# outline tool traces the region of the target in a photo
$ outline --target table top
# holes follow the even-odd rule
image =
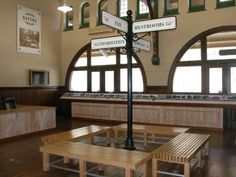
[[[104,164],[105,165],[111,165],[124,168],[136,169],[143,165],[146,162],[152,158],[152,153],[143,152],[137,151],[132,151],[110,147],[106,147],[87,144],[78,143],[66,141],[62,141],[57,143],[50,145],[40,147],[40,152],[45,152],[51,154],[69,157],[70,158],[79,159],[91,162]]]
[[[181,133],[187,132],[189,129],[190,128],[177,127],[163,126],[149,125],[133,124],[133,126],[132,127],[134,132],[149,133],[153,133],[165,135],[177,135]],[[117,126],[114,126],[113,128],[114,130],[123,131],[127,130],[127,124],[121,124]]]

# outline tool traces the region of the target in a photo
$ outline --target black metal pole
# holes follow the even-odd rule
[[[128,90],[127,95],[128,101],[127,120],[127,137],[125,145],[125,149],[132,150],[136,149],[135,148],[134,145],[132,127],[133,122],[132,113],[132,74],[132,62],[133,44],[133,34],[132,25],[133,21],[132,20],[132,11],[128,9],[127,14],[128,31],[126,34],[126,46],[128,65],[127,73],[128,75]]]

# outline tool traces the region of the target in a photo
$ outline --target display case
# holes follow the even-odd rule
[[[42,86],[49,85],[49,71],[41,70],[29,70],[29,85],[36,86]]]

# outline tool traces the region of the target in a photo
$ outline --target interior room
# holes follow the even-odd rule
[[[171,176],[194,177],[236,177],[236,0],[88,0],[0,0],[0,20],[2,20],[0,31],[0,158],[0,177],[75,177],[79,176],[110,177],[160,177]]]

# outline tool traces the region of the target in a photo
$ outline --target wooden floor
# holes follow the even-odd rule
[[[22,139],[12,140],[5,142],[0,142],[0,177],[75,177],[79,175],[57,169],[53,169],[46,173],[42,171],[42,155],[39,151],[39,146],[42,145],[41,137],[46,135],[71,129],[84,126],[91,124],[99,124],[95,122],[73,121],[69,119],[58,119],[57,122],[57,129],[53,131],[48,132],[35,135],[28,136]],[[197,130],[191,132],[198,133],[206,133],[211,135],[210,146],[210,157],[208,163],[208,168],[204,170],[197,169],[192,172],[192,177],[236,177],[236,131],[217,132]],[[108,124],[101,124],[104,125],[110,125]]]

